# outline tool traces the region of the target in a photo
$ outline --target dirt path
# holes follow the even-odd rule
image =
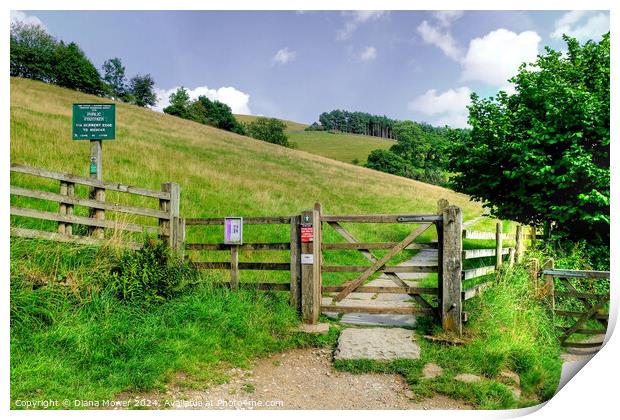
[[[400,375],[391,374],[354,374],[332,370],[330,349],[295,349],[260,360],[252,370],[234,370],[232,379],[226,384],[199,391],[175,390],[169,391],[165,398],[176,401],[174,406],[168,408],[221,409],[397,409],[472,409],[466,404],[441,395],[421,401],[411,400],[414,396]]]

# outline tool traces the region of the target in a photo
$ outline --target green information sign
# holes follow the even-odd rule
[[[72,135],[73,140],[111,140],[115,139],[115,104],[73,104]]]

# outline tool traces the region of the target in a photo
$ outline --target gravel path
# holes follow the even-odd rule
[[[413,394],[400,375],[391,374],[354,374],[332,370],[331,362],[332,355],[330,349],[295,349],[260,360],[252,370],[232,370],[233,376],[229,382],[206,390],[190,391],[171,391],[164,397],[178,401],[173,408],[220,409],[396,409],[472,409],[468,404],[440,395],[421,401],[412,401]]]

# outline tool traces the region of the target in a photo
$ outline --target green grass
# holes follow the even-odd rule
[[[368,136],[342,133],[333,133],[321,131],[288,131],[288,135],[291,142],[295,143],[297,149],[314,154],[347,163],[353,163],[359,165],[364,165],[370,152],[376,149],[389,149],[395,142],[391,140]]]
[[[389,372],[402,374],[405,379],[418,398],[426,398],[438,393],[465,401],[477,408],[486,409],[507,409],[533,405],[551,398],[558,385],[561,371],[560,350],[549,313],[539,302],[531,285],[527,272],[523,267],[503,272],[499,281],[482,295],[466,302],[465,308],[471,319],[466,325],[465,336],[467,343],[461,346],[448,346],[431,342],[421,337],[425,333],[438,333],[437,326],[431,322],[421,323],[418,333],[421,350],[421,359],[414,361],[397,360],[389,363],[380,363],[367,360],[336,363],[338,369],[353,372]],[[500,378],[499,373],[507,369],[519,374],[523,394],[520,399],[516,399],[509,388],[511,384]],[[431,361],[443,367],[442,375],[433,379],[424,379],[421,374],[423,366]],[[458,373],[468,373],[482,376],[482,381],[475,383],[462,383],[453,379]]]
[[[11,245],[11,400],[45,399],[96,400],[110,399],[122,392],[134,393],[153,390],[165,390],[166,383],[182,373],[185,378],[181,386],[194,387],[226,381],[225,367],[246,367],[257,357],[293,347],[326,345],[334,342],[335,331],[326,337],[316,337],[296,333],[291,330],[299,322],[285,295],[251,291],[232,292],[210,286],[209,279],[160,305],[143,306],[119,301],[105,286],[106,273],[115,259],[115,250],[45,243],[37,241],[13,239]],[[50,282],[46,287],[39,287],[42,280]]]

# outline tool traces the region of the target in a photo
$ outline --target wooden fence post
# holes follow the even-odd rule
[[[168,182],[161,185],[161,191],[166,192],[170,194],[170,199],[160,199],[159,202],[161,211],[168,213],[169,219],[159,219],[160,233],[160,239],[166,241],[169,246],[176,251],[179,251],[180,244],[178,230],[179,232],[179,224],[178,220],[180,211],[180,185],[172,182]]]
[[[68,184],[64,181],[60,181],[60,194],[65,196],[68,195]],[[62,234],[66,234],[66,226],[64,222],[58,222],[58,233]],[[65,203],[60,203],[59,206],[59,214],[63,216],[67,214],[67,208]]]
[[[540,273],[540,267],[538,259],[534,258],[533,257],[530,261],[529,266],[529,272],[532,283],[536,290],[537,288],[538,290],[538,280]]]
[[[497,222],[496,225],[496,270],[499,270],[503,262],[503,255],[502,232],[502,222]]]
[[[99,181],[102,181],[102,141],[91,140],[91,164],[95,162],[96,168],[96,172],[90,172],[90,177]],[[89,194],[89,198],[95,200],[105,202],[105,189],[94,187]],[[105,209],[91,208],[89,216],[97,220],[105,220]],[[104,239],[104,229],[101,227],[92,226],[90,229],[91,235],[98,239]]]
[[[510,247],[509,250],[509,254],[508,259],[509,263],[509,267],[513,268],[515,261],[515,249],[514,247]]]
[[[320,315],[321,297],[321,269],[320,265],[321,253],[321,224],[320,219],[321,207],[318,202],[312,211],[303,211],[301,218],[301,229],[307,232],[312,231],[312,241],[306,240],[308,233],[302,235],[303,241],[301,244],[301,290],[302,322],[309,324],[316,324]]]
[[[454,332],[462,336],[462,285],[461,281],[462,271],[462,216],[461,209],[455,206],[449,206],[442,211],[443,219],[443,236],[440,251],[442,255],[441,260],[442,268],[441,272],[440,285],[441,293],[440,312],[443,330]]]
[[[239,260],[239,245],[231,245],[231,261],[230,282],[230,286],[231,290],[238,290],[239,286],[239,266],[238,268]]]
[[[534,225],[530,225],[530,247],[534,248],[535,246],[536,248],[537,240],[536,233],[537,235],[536,226]]]
[[[515,244],[516,251],[515,249],[516,255],[516,263],[518,264],[522,261],[523,253],[523,226],[521,225],[517,225],[516,232],[516,246]]]
[[[290,231],[290,305],[298,311],[300,310],[301,306],[301,262],[300,264],[301,252],[300,231],[299,229],[301,221],[301,216],[291,216]]]
[[[438,244],[438,267],[437,271],[438,277],[438,301],[441,302],[443,301],[443,287],[441,287],[441,283],[443,276],[443,251],[442,253],[443,245],[443,218],[441,222],[436,223],[437,236]],[[443,198],[438,200],[437,205],[437,214],[443,217],[443,210],[449,206],[449,201]],[[439,315],[441,319],[441,308],[439,308]]]
[[[543,275],[544,286],[545,290],[545,294],[550,298],[550,302],[552,310],[555,310],[554,287],[554,279],[552,275]],[[541,270],[544,272],[546,270],[550,270],[554,268],[554,258],[548,258],[543,265]]]

